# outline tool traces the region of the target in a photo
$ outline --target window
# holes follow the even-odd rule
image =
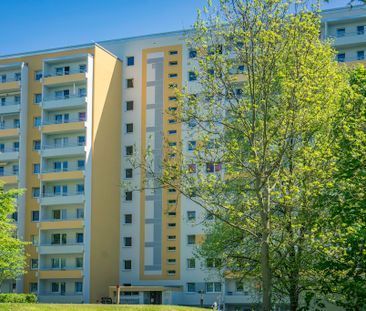
[[[169,147],[174,147],[178,144],[175,142],[170,142],[168,143]]]
[[[168,211],[168,216],[171,217],[176,217],[176,212],[174,211],[170,211],[169,213]]]
[[[176,223],[168,223],[168,227],[171,228],[175,228],[176,227]]]
[[[177,109],[177,107],[170,107],[169,106],[168,111],[173,112],[175,112]]]
[[[176,61],[169,61],[169,66],[177,66],[178,64],[178,62]]]
[[[175,130],[169,130],[168,133],[169,135],[173,135],[177,134],[177,131]]]
[[[34,165],[33,163],[33,173],[35,174],[39,174],[40,172],[40,164],[39,163],[35,163]]]
[[[193,49],[190,49],[189,52],[189,58],[196,58],[197,56],[197,51]]]
[[[133,176],[133,169],[131,168],[127,168],[129,169],[125,169],[125,178],[132,178]]]
[[[40,195],[40,189],[39,187],[36,187],[32,188],[32,197],[34,198],[38,198]]]
[[[32,221],[39,221],[39,211],[32,211]]]
[[[76,233],[76,243],[83,243],[83,233]]]
[[[194,221],[196,218],[196,212],[194,211],[187,211],[187,217],[188,221]]]
[[[128,58],[127,56],[127,66],[133,66],[134,64],[134,57],[133,56],[129,56]]]
[[[172,50],[168,52],[170,53],[168,54],[173,55],[177,55],[178,53],[179,52],[175,50]]]
[[[191,71],[190,71],[188,75],[189,82],[190,81],[195,81],[197,80],[197,76],[195,72]]]
[[[346,33],[345,28],[340,28],[336,29],[336,35],[337,37],[341,37],[345,36]]]
[[[127,79],[126,82],[127,88],[133,88],[134,86],[134,80],[132,79]]]
[[[176,124],[177,123],[176,119],[169,119],[168,122],[170,124]]]
[[[206,171],[207,173],[218,172],[222,170],[222,164],[220,163],[206,163]]]
[[[178,76],[178,74],[176,73],[172,73],[168,74],[168,77],[171,78],[177,78]]]
[[[83,259],[82,257],[79,257],[75,258],[75,264],[76,268],[82,268],[83,266]]]
[[[128,201],[132,201],[132,197],[133,195],[132,191],[129,191],[125,192],[125,200]]]
[[[42,100],[42,94],[34,94],[34,102],[35,104],[39,104]]]
[[[220,54],[222,54],[223,48],[221,44],[219,44],[212,46],[208,47],[208,51],[207,49],[209,55]]]
[[[54,210],[53,209],[52,214],[54,220],[58,220],[61,219],[61,210]]]
[[[196,284],[191,282],[189,283],[187,283],[187,292],[196,292],[196,286],[195,286]]]
[[[127,270],[131,270],[132,268],[132,261],[130,260],[124,260],[124,269]]]
[[[12,213],[12,216],[11,216],[14,221],[17,222],[18,220],[18,212],[16,212]]]
[[[337,61],[340,62],[344,62],[345,60],[345,55],[346,57],[345,53],[338,53],[337,56]]]
[[[81,282],[75,282],[75,292],[77,293],[81,293],[83,289],[83,283]]]
[[[77,166],[78,170],[84,170],[85,168],[85,160],[77,160]]]
[[[51,287],[51,292],[56,293],[54,292],[59,292],[59,283],[55,282],[52,282]]]
[[[168,97],[169,101],[177,101],[177,97],[175,96],[170,96]]]
[[[79,194],[83,194],[84,192],[84,184],[77,184],[77,193]]]
[[[209,268],[215,268],[220,267],[221,263],[221,260],[218,258],[208,258],[206,261],[206,267]]]
[[[133,133],[133,123],[127,123],[126,126],[126,133]]]
[[[29,289],[30,293],[36,293],[38,290],[38,283],[34,282],[30,282],[32,283],[29,283]]]
[[[79,219],[83,219],[84,217],[84,209],[82,208],[77,208],[76,211],[76,217]]]
[[[87,92],[86,88],[79,88],[78,93],[79,97],[86,97],[87,96]]]
[[[361,26],[357,26],[357,34],[359,35],[363,35],[365,31],[365,28],[362,24]]]
[[[359,60],[363,60],[365,58],[365,54],[364,51],[357,51],[357,59]]]
[[[38,269],[38,259],[31,259],[31,269],[34,270]]]
[[[171,205],[175,205],[177,203],[175,199],[170,199],[172,200],[168,200],[168,204]]]
[[[243,282],[239,281],[237,281],[236,284],[236,292],[243,292],[243,288],[244,290],[243,286]]]
[[[124,237],[123,242],[124,240],[124,246],[127,247],[131,247],[132,245],[132,237]]]
[[[125,214],[124,217],[124,223],[127,224],[132,224],[132,214]]]
[[[31,235],[31,241],[32,245],[37,246],[38,244],[38,235]]]
[[[52,234],[51,237],[51,243],[52,245],[67,244],[67,234],[65,233],[61,234],[57,233],[56,234]]]
[[[191,173],[196,173],[196,164],[188,164],[188,172]]]
[[[86,141],[85,136],[78,136],[77,140],[78,138],[78,145],[80,146],[84,146]]]
[[[87,65],[85,64],[80,64],[79,67],[79,73],[86,73],[87,71]]]
[[[21,81],[21,73],[16,73],[14,74],[15,80],[16,81]]]
[[[188,150],[191,151],[195,150],[196,148],[196,141],[188,141]]]
[[[168,270],[167,273],[168,271],[168,275],[175,275],[176,274],[176,270]]]
[[[80,112],[79,111],[78,116],[79,121],[86,121],[86,112]]]
[[[133,146],[126,146],[125,148],[125,152],[126,156],[130,156],[133,155]]]
[[[14,142],[13,145],[13,151],[18,152],[19,150],[19,142]]]
[[[34,75],[34,79],[37,81],[40,81],[41,80],[43,75],[42,72],[43,71],[35,71]]]
[[[168,235],[167,239],[170,240],[176,240],[176,236],[174,235]]]
[[[175,252],[176,251],[176,247],[174,246],[170,246],[167,248],[169,252]]]
[[[175,264],[176,263],[176,259],[170,258],[167,260],[168,265],[169,264]]]
[[[194,269],[195,267],[195,258],[188,258],[187,261],[187,268],[190,269]]]
[[[20,120],[18,119],[14,119],[13,122],[13,127],[16,128],[20,128]]]
[[[40,150],[41,148],[41,141],[39,140],[34,140],[33,143],[33,150]]]
[[[34,127],[38,127],[41,126],[41,117],[34,117],[33,121],[33,125]]]
[[[2,165],[0,168],[0,176],[4,176],[4,168]]]
[[[194,235],[187,235],[187,244],[190,245],[194,245],[196,242],[196,236]]]
[[[178,87],[178,84],[176,83],[169,83],[168,87],[170,88],[168,89],[174,89]]]
[[[170,193],[176,193],[176,189],[173,188],[169,188],[168,191]]]
[[[221,292],[221,283],[219,282],[207,282],[206,285],[206,292],[209,293],[217,292]]]
[[[127,101],[126,104],[126,111],[132,111],[134,108],[134,101]]]

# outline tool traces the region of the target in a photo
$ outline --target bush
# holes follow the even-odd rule
[[[33,294],[21,294],[8,293],[4,294],[0,294],[0,303],[36,303],[37,301],[37,296]]]

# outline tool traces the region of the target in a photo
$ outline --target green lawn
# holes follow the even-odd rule
[[[0,310],[10,310],[33,311],[44,311],[48,310],[61,311],[65,310],[70,311],[92,311],[97,310],[128,311],[200,311],[204,310],[207,311],[207,309],[196,308],[175,306],[149,305],[122,305],[118,306],[114,305],[91,305],[83,304],[85,305],[67,304],[0,304]]]

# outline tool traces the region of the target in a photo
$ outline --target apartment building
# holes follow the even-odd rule
[[[185,45],[185,31],[174,32],[106,41],[94,44],[0,57],[0,179],[4,181],[6,188],[18,187],[27,189],[26,194],[18,199],[18,210],[14,217],[17,223],[19,236],[32,243],[26,249],[29,256],[27,274],[15,283],[10,281],[3,285],[3,291],[32,292],[37,293],[41,302],[54,302],[95,303],[107,295],[115,300],[120,290],[120,303],[140,303],[198,305],[210,306],[215,301],[228,310],[249,310],[251,303],[259,300],[254,287],[229,277],[224,279],[215,271],[215,260],[202,261],[194,257],[193,249],[202,240],[205,222],[211,221],[210,215],[185,198],[177,196],[174,189],[160,189],[132,192],[120,187],[121,179],[139,188],[145,176],[140,169],[133,169],[129,159],[135,154],[144,155],[148,147],[152,146],[156,169],[165,150],[163,141],[167,136],[172,145],[182,142],[183,153],[189,157],[195,146],[194,130],[192,126],[178,124],[164,111],[176,109],[174,88],[186,85],[192,93],[197,92],[198,86],[193,73],[196,53]],[[322,34],[324,39],[330,38],[338,52],[337,59],[341,62],[363,62],[366,45],[366,5],[323,11]],[[222,168],[218,166],[212,169],[218,172]]]

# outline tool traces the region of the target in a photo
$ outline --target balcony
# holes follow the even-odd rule
[[[346,33],[338,35],[334,34],[330,34],[327,38],[333,40],[333,46],[338,47],[336,48],[345,47],[350,47],[364,45],[366,42],[366,32],[346,32]]]
[[[9,125],[5,125],[0,123],[0,136],[1,138],[8,137],[18,137],[20,132],[19,127],[20,126]]]
[[[41,180],[44,181],[52,181],[77,180],[84,179],[84,170],[82,169],[74,168],[76,169],[71,169],[67,170],[63,169],[44,169],[41,175]]]
[[[81,219],[56,219],[58,220],[52,219],[45,219],[38,223],[38,228],[41,230],[63,229],[80,229],[84,228],[84,221]]]
[[[79,96],[75,95],[77,96],[73,96],[51,97],[46,97],[42,102],[42,108],[45,110],[49,110],[49,111],[61,109],[76,108],[84,108],[86,105],[87,97],[85,96]]]
[[[86,125],[85,121],[77,119],[69,119],[68,121],[64,120],[61,122],[54,120],[47,120],[43,122],[42,128],[42,132],[46,134],[55,134],[60,133],[71,132],[80,131],[85,129]]]
[[[20,110],[20,102],[18,101],[6,101],[0,103],[0,114],[5,114],[18,113]]]
[[[41,153],[42,157],[54,157],[67,156],[71,156],[84,155],[85,153],[85,144],[80,144],[76,142],[74,143],[70,143],[50,144],[46,144],[42,146],[42,148]]]
[[[8,148],[10,149],[6,149],[0,150],[0,161],[3,162],[14,161],[19,159],[19,150],[14,148]]]
[[[63,268],[53,269],[51,267],[47,268],[44,268],[39,270],[38,275],[39,279],[80,279],[84,276],[83,275],[82,269],[73,267],[65,267]]]
[[[249,303],[253,303],[253,293],[247,294],[249,295],[244,295],[244,293],[236,292],[226,292],[225,298],[224,299],[225,303],[230,304],[238,304]]]
[[[41,243],[38,247],[38,252],[40,255],[53,254],[79,254],[84,252],[84,247],[83,243],[75,243],[59,244]]]
[[[19,90],[20,88],[20,80],[19,78],[11,77],[7,77],[4,79],[0,79],[0,92],[12,91]]]
[[[41,205],[59,205],[76,204],[80,204],[84,203],[85,198],[84,197],[84,193],[82,192],[69,192],[65,193],[44,193],[39,199]]]
[[[87,72],[79,70],[68,70],[70,71],[65,71],[61,73],[61,72],[57,74],[45,74],[44,78],[43,79],[43,85],[47,86],[56,85],[64,85],[69,83],[80,82],[85,81],[87,77]]]

